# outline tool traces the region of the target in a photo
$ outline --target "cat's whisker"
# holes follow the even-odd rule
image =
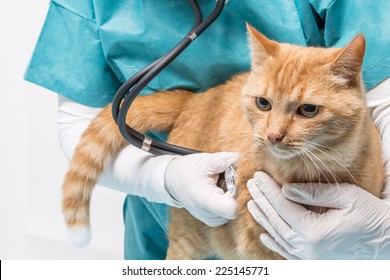
[[[252,143],[248,149],[243,152],[241,152],[241,153],[240,157],[241,156],[246,153],[248,152],[248,150],[252,148],[252,145],[253,147],[256,143],[257,145],[256,141],[253,141],[255,140],[249,137],[248,137],[241,142],[244,147],[247,146],[248,142],[251,143]]]
[[[309,183],[312,183],[312,176],[311,171],[312,173],[312,167],[305,158],[302,154],[298,153],[298,155],[303,161],[308,171],[309,175]]]
[[[335,162],[343,168],[348,174],[357,186],[358,186],[358,183],[356,179],[346,167],[334,157],[320,149],[320,148],[313,146],[315,145],[310,145],[312,148],[317,150],[327,156],[327,157]]]
[[[256,144],[252,144],[247,150],[241,153],[240,153],[239,157],[239,161],[241,161],[245,159],[246,157],[250,156],[253,151],[257,148],[259,148]]]
[[[255,141],[245,152],[241,153],[239,157],[239,161],[241,161],[247,157],[247,156],[251,155],[252,151],[256,149],[256,148],[260,148],[261,150],[262,146],[259,143]]]
[[[334,149],[329,146],[321,144],[311,141],[306,140],[305,143],[307,143],[314,146],[319,147],[323,147],[323,148],[334,152],[340,155],[343,155],[340,152]]]
[[[314,158],[314,154],[310,152],[311,151],[307,149],[303,147],[302,147],[305,151],[306,154],[316,167],[318,172],[319,182],[320,184],[321,182],[321,173],[324,178],[325,178],[327,182],[331,189],[333,187],[331,182],[330,181],[328,177],[323,170],[323,168],[321,168]],[[322,165],[324,164],[321,161]]]
[[[301,149],[304,154],[308,159],[309,160],[314,164],[315,169],[317,172],[317,178],[319,183],[321,183],[321,172],[323,173],[322,171],[316,163],[309,154],[305,151],[304,147],[301,147]],[[314,167],[311,165],[310,165],[310,166]],[[325,178],[327,177],[325,176],[324,176]]]
[[[332,188],[333,185],[336,184],[337,187],[340,188],[339,183],[339,178],[335,178],[337,177],[322,160],[311,151],[309,149],[305,148],[304,149],[314,157],[315,157],[320,164],[325,167],[325,168],[333,178],[334,182],[333,184],[331,184],[328,178],[322,170],[323,169],[320,169],[327,180],[330,187]]]
[[[322,147],[325,149],[329,150],[334,153],[342,157],[344,156],[338,151],[328,146],[313,142],[309,141],[306,141],[307,144],[311,145],[312,148],[317,149],[321,152],[331,157],[331,156],[324,151],[318,148],[318,147]],[[359,167],[358,169],[351,161],[351,166],[359,175],[363,176],[362,172],[361,174]],[[333,157],[331,158],[336,161],[338,163],[350,174],[349,170],[347,169],[339,162]],[[351,174],[351,177],[353,177]]]
[[[322,147],[325,149],[337,154],[338,155],[342,157],[344,156],[343,154],[336,150],[328,146],[313,142],[309,141],[307,141],[305,142],[311,146],[311,148],[312,148],[317,150],[324,154],[339,164],[344,168],[345,168],[336,158],[332,156],[328,153],[318,147]],[[351,163],[351,165],[354,169],[357,172],[361,175],[362,175],[359,169],[352,164],[354,163]],[[349,172],[347,168],[346,171],[348,171]]]

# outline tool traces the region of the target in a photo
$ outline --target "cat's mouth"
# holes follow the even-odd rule
[[[264,148],[268,150],[274,157],[285,160],[294,158],[302,154],[302,152],[301,143],[289,142],[280,142],[273,144],[256,135],[256,139],[259,144]]]
[[[267,147],[272,154],[276,157],[282,159],[290,159],[295,157],[298,156],[299,152],[298,150],[293,149],[279,145],[270,145]]]

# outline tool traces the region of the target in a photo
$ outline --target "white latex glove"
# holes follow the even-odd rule
[[[237,214],[237,204],[234,198],[225,194],[223,190],[216,186],[218,178],[218,174],[224,172],[228,167],[236,164],[238,157],[238,153],[220,153],[210,154],[202,153],[178,157],[171,161],[167,167],[165,177],[166,187],[168,191],[177,202],[177,205],[185,208],[195,217],[210,226],[218,226],[224,224],[230,219],[236,218]]]
[[[347,184],[331,187],[327,184],[288,184],[282,188],[268,175],[263,172],[258,172],[248,183],[248,188],[254,200],[248,202],[248,208],[252,215],[269,233],[261,234],[260,238],[264,245],[288,259],[390,259],[390,206],[386,201],[379,199],[362,189],[353,185]],[[309,210],[299,204],[322,206],[331,208],[326,213],[319,214]]]
[[[152,202],[162,203],[177,207],[184,207],[197,218],[211,226],[218,226],[235,217],[236,203],[233,198],[221,195],[221,189],[217,188],[214,180],[219,176],[215,175],[222,172],[238,158],[236,153],[199,154],[179,157],[169,155],[156,157],[133,146],[129,145],[122,150],[117,157],[111,162],[99,179],[98,184],[113,189],[133,195],[143,197]],[[62,149],[68,160],[72,157],[74,150],[80,139],[82,134],[94,117],[99,113],[101,109],[85,106],[60,96],[58,106],[58,135]]]
[[[385,187],[382,193],[382,198],[390,202],[390,77],[375,87],[368,92],[367,91],[366,98],[368,107],[372,110],[372,118],[378,130],[381,137],[382,147],[382,154],[384,163],[385,171],[386,178]]]

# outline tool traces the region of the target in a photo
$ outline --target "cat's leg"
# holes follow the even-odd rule
[[[140,96],[136,98],[130,108],[126,117],[126,123],[135,129],[143,133],[147,131],[171,131],[178,117],[182,112],[185,105],[194,95],[193,93],[183,90],[172,90],[168,91],[164,91],[145,96]]]
[[[248,180],[252,177],[255,172],[256,168],[250,168],[250,163],[245,162],[240,164],[237,170],[237,192],[238,214],[237,218],[229,223],[234,240],[236,246],[235,251],[240,259],[282,259],[279,255],[267,248],[260,240],[260,234],[266,231],[254,220],[254,219],[247,208],[247,204],[252,198],[246,186]],[[253,163],[253,160],[249,161]],[[261,168],[257,169],[261,171]]]
[[[281,259],[283,258],[263,245],[259,238],[261,233],[266,231],[257,223],[249,212],[246,206],[250,198],[249,191],[245,188],[241,188],[240,195],[238,199],[239,207],[238,215],[237,219],[231,222],[233,227],[235,228],[234,233],[234,237],[236,245],[236,251],[240,259],[269,259],[273,260],[277,259]]]
[[[198,246],[194,246],[193,241],[187,242],[190,240],[183,240],[183,239],[179,242],[175,241],[169,244],[166,260],[201,260],[205,259],[209,256],[203,252],[202,248],[198,248]],[[197,244],[198,245],[202,243]]]
[[[234,223],[230,222],[227,223],[218,227],[213,228],[209,228],[210,234],[210,243],[216,253],[216,255],[225,260],[233,260],[240,259],[240,257],[237,253],[236,248],[236,243],[234,239],[235,231]]]
[[[272,251],[262,244],[259,237],[261,232],[264,232],[264,230],[254,230],[253,226],[256,227],[261,227],[257,224],[250,225],[247,223],[243,223],[239,226],[240,230],[237,231],[236,240],[238,241],[237,244],[236,251],[240,259],[251,260],[280,260],[284,258]]]
[[[169,246],[166,259],[171,260],[195,260],[204,259],[211,255],[209,243],[208,228],[205,224],[193,217],[190,213],[183,209],[176,208],[172,208],[171,213],[168,238],[169,238]]]

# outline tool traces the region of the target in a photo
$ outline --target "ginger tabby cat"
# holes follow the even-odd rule
[[[247,203],[251,198],[245,184],[256,171],[262,170],[268,173],[281,185],[290,182],[346,182],[357,185],[375,195],[380,196],[384,179],[380,140],[365,103],[361,72],[365,48],[365,37],[359,33],[345,48],[325,48],[304,47],[278,43],[268,39],[248,24],[249,40],[252,58],[252,71],[238,75],[221,85],[212,88],[201,94],[196,94],[183,90],[165,91],[137,98],[130,109],[127,121],[132,127],[141,132],[152,131],[170,131],[168,142],[178,145],[207,152],[230,151],[242,154],[237,169],[237,183],[238,218],[222,226],[211,228],[194,218],[184,209],[172,208],[167,259],[202,259],[212,255],[225,259],[280,259],[281,257],[261,244],[259,236],[263,229],[255,222],[247,210]],[[79,231],[86,233],[85,241],[89,241],[89,203],[92,190],[105,166],[127,143],[123,140],[111,115],[110,104],[94,119],[84,133],[72,159],[63,184],[63,211],[71,234]]]

